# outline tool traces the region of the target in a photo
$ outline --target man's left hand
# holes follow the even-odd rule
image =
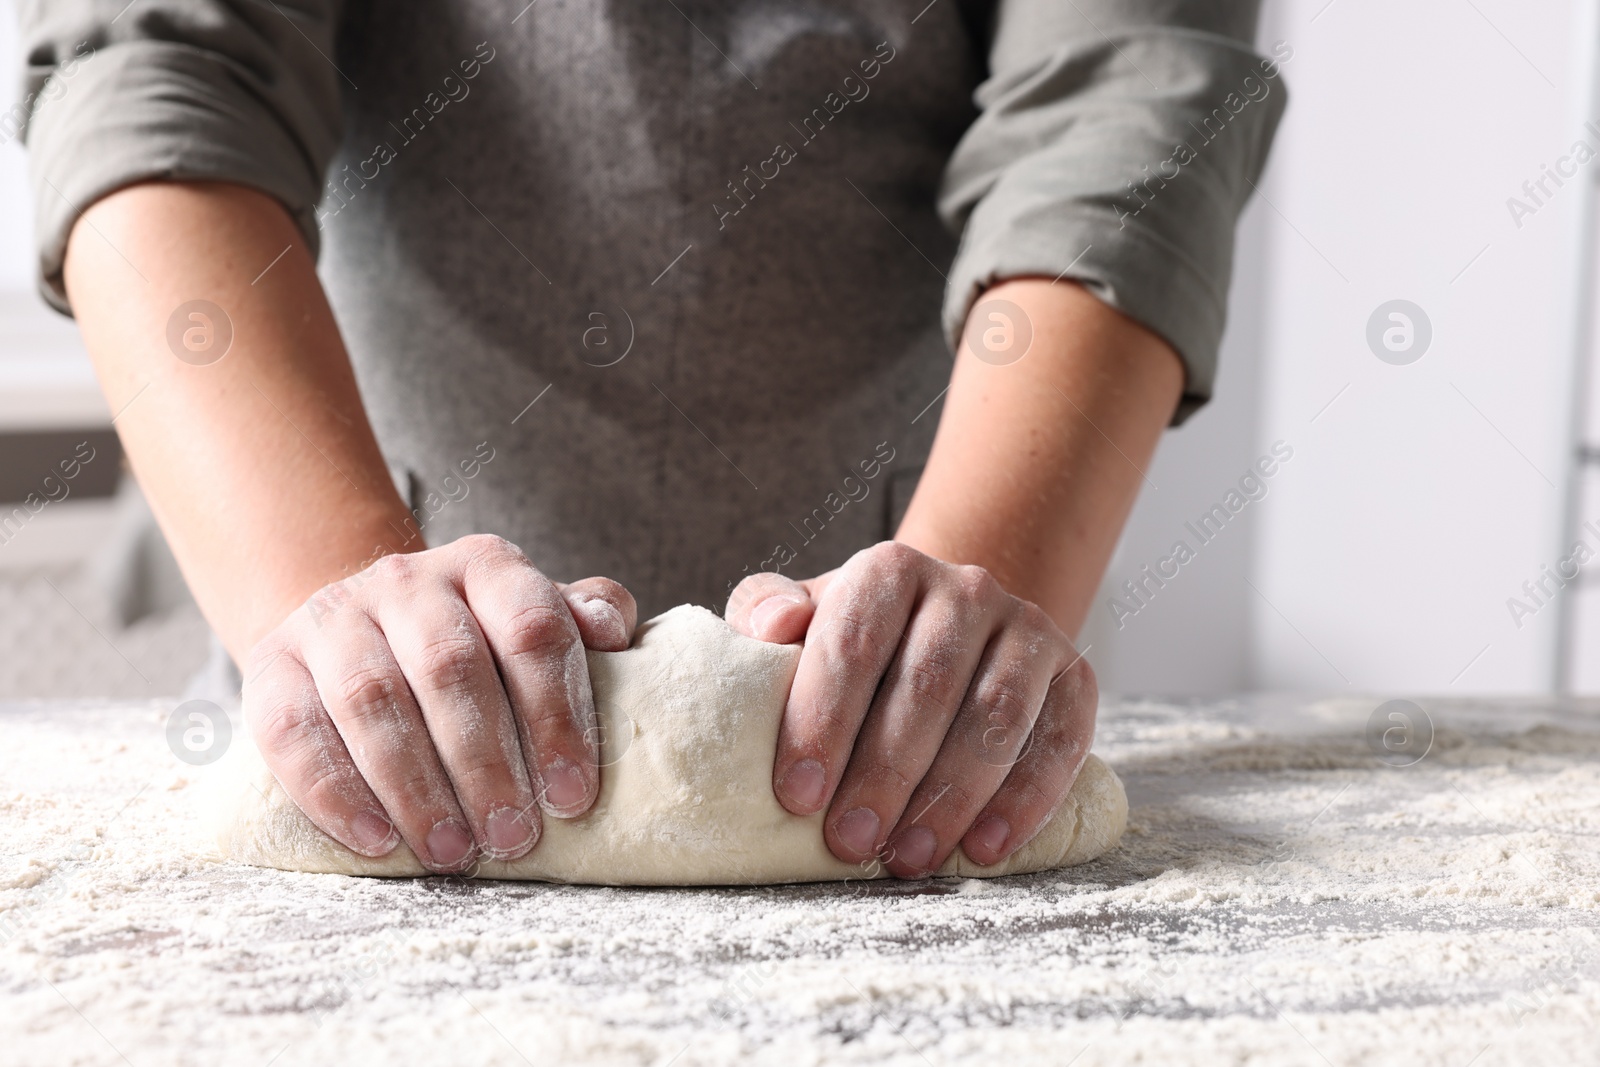
[[[958,844],[977,864],[993,865],[1030,840],[1060,804],[1089,751],[1098,696],[1093,672],[1065,634],[1039,606],[1009,593],[982,567],[950,564],[891,540],[860,551],[837,570],[800,582],[772,573],[752,574],[732,592],[725,615],[736,630],[763,641],[806,644],[781,725],[774,767],[774,792],[785,809],[802,816],[828,808],[823,830],[831,853],[848,862],[882,861],[897,877],[922,877],[938,868]]]

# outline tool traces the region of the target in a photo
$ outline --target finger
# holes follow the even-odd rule
[[[523,763],[531,773],[540,806],[553,817],[572,818],[589,810],[599,791],[598,728],[583,641],[568,604],[556,587],[530,564],[518,549],[499,538],[463,538],[462,592],[489,645],[518,728]]]
[[[748,576],[742,580],[730,596],[725,612],[726,621],[737,631],[749,637],[778,644],[793,644],[804,639],[815,612],[815,605],[805,586],[780,574],[765,572]]]
[[[1045,628],[1011,625],[1001,630],[990,643],[950,729],[888,841],[885,865],[898,877],[920,877],[939,867],[972,825],[981,808],[992,798],[1025,748],[1048,692],[1054,668],[1064,663],[1068,647],[1065,638],[1054,634],[1057,647],[1040,647],[1054,629],[1045,619]]]
[[[533,845],[533,832],[528,815],[536,801],[522,752],[518,731],[489,647],[460,590],[434,561],[425,570],[407,556],[395,555],[379,561],[373,614],[414,697],[477,847],[495,859],[523,853]]]
[[[365,610],[348,610],[323,619],[316,639],[301,642],[302,654],[320,700],[357,769],[411,849],[425,866],[440,872],[455,872],[470,865],[475,849],[470,820],[459,801],[417,703],[383,633]],[[524,852],[534,843],[528,839]]]
[[[593,577],[570,583],[555,583],[572,615],[584,647],[597,651],[623,651],[629,647],[637,622],[637,606],[632,594],[621,584],[604,577]]]
[[[996,864],[1029,842],[1052,816],[1071,787],[1092,745],[1098,688],[1091,667],[1080,657],[1052,684],[1027,746],[999,789],[962,837],[962,848],[971,860],[985,866]]]
[[[857,553],[839,570],[818,602],[781,724],[774,768],[774,788],[781,805],[794,814],[809,815],[825,807],[841,777],[884,670],[898,647],[913,606],[921,590],[921,555],[908,547],[888,542]]]
[[[266,646],[253,655],[242,698],[245,717],[263,759],[294,803],[325,833],[358,854],[376,858],[392,852],[401,839],[382,804],[361,775],[322,704],[310,670],[298,656],[286,648]]]
[[[993,613],[981,602],[964,596],[938,592],[929,594],[920,602],[870,707],[831,805],[824,833],[831,852],[849,862],[858,862],[879,854],[917,788],[935,762],[995,628]]]

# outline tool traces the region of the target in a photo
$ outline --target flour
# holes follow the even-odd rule
[[[436,1060],[445,1063],[787,1064],[1142,1063],[1493,1065],[1595,1063],[1600,997],[1600,723],[1565,708],[1429,706],[1439,728],[1434,752],[1410,769],[1379,765],[1360,740],[1369,703],[1169,705],[1109,701],[1095,747],[1124,772],[1133,809],[1121,848],[1081,868],[987,882],[873,883],[710,890],[614,889],[436,879],[392,881],[261,871],[201,859],[186,815],[196,776],[168,752],[161,733],[171,705],[0,710],[0,1014],[10,1022],[0,1064],[267,1064]]]

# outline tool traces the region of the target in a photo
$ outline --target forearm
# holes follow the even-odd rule
[[[130,463],[202,609],[230,652],[240,661],[251,646],[315,590],[357,569],[377,552],[421,549],[420,537],[405,541],[410,515],[395,491],[366,418],[343,344],[303,239],[282,206],[262,193],[223,184],[149,183],[126,188],[93,204],[72,231],[65,271],[67,290]],[[213,302],[232,321],[232,343],[221,360],[180,359],[169,344],[169,319],[180,305],[198,298]]]
[[[990,288],[980,302],[1002,298],[1018,306],[1032,323],[1033,339],[1024,357],[1000,366],[980,360],[965,342],[960,349],[931,456],[896,539],[946,561],[984,565],[1010,593],[1041,605],[1068,635],[1079,631],[1160,436],[1181,394],[1184,371],[1175,351],[1158,336],[1110,308],[1075,284],[1020,278]]]

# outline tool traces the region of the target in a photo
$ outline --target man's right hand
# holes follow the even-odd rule
[[[263,758],[293,800],[323,831],[363,856],[385,856],[403,839],[424,865],[438,872],[460,872],[480,857],[508,861],[530,852],[543,832],[539,809],[559,819],[587,812],[598,793],[596,720],[584,649],[617,651],[628,647],[637,619],[632,594],[610,579],[591,578],[562,586],[549,580],[514,546],[498,537],[477,534],[425,552],[384,556],[355,576],[323,588],[255,646],[245,669],[244,713]]]
[[[70,234],[64,273],[66,288],[130,464],[207,620],[234,658],[246,666],[245,715],[266,761],[294,801],[328,834],[364,856],[383,856],[404,840],[428,868],[446,873],[468,869],[477,857],[515,858],[535,847],[542,813],[569,818],[587,811],[598,792],[592,700],[583,649],[626,648],[637,618],[634,599],[615,582],[591,578],[563,588],[542,576],[516,548],[495,537],[473,536],[433,550],[382,558],[352,577],[328,583],[414,522],[377,443],[310,249],[292,214],[273,195],[230,183],[149,181],[126,186],[93,202]],[[173,324],[198,300],[231,341],[203,359],[172,341]],[[507,419],[527,400],[507,396]]]

